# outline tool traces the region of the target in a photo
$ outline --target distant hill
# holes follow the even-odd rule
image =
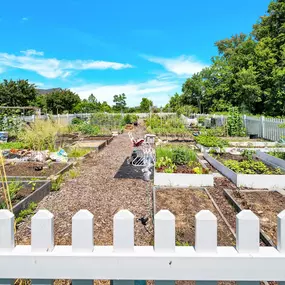
[[[61,90],[61,88],[52,88],[50,89],[35,89],[37,90],[39,94],[47,94],[52,93],[52,92]]]

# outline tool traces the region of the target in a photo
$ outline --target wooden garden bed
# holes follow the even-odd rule
[[[229,190],[225,190],[236,202],[241,209],[250,209],[260,218],[261,228],[267,237],[276,245],[277,243],[277,215],[285,209],[285,197],[279,193],[275,191],[245,191]]]
[[[8,182],[10,190],[15,191],[15,194],[11,196],[11,200],[13,208],[13,213],[16,215],[21,211],[27,208],[32,202],[37,203],[50,193],[51,187],[51,181],[24,181],[12,182]],[[1,208],[4,202],[3,192],[1,192],[0,197]]]
[[[72,167],[72,163],[51,163],[51,164],[35,162],[18,162],[16,163],[7,163],[5,166],[6,174],[8,179],[11,180],[18,179],[22,179],[22,180],[35,178],[42,179],[46,179],[52,176],[57,176],[62,174],[67,171]],[[41,169],[42,167],[42,170],[38,170]]]

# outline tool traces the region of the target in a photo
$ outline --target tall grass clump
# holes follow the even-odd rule
[[[66,127],[65,127],[57,122],[50,120],[46,121],[42,120],[37,120],[30,125],[25,127],[23,131],[19,135],[19,140],[28,148],[32,149],[36,151],[45,150],[47,149],[51,151],[55,151],[55,145],[57,134],[65,131]]]

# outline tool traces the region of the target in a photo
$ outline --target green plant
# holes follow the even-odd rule
[[[52,181],[51,191],[59,191],[62,183],[63,183],[64,180],[62,175],[60,175],[56,180]]]
[[[29,183],[27,184],[32,186],[32,192],[35,191],[36,187],[36,184],[37,178],[33,178],[28,182]]]
[[[257,152],[250,150],[244,150],[242,153],[242,157],[243,155],[246,159],[251,161],[253,159],[253,155]]]
[[[232,160],[224,160],[222,161],[224,165],[232,170],[237,173],[248,174],[280,174],[283,172],[279,169],[269,169],[264,163],[260,161],[250,160],[251,161],[246,160],[242,161]]]
[[[72,119],[71,125],[72,124],[73,125],[77,125],[82,123],[85,121],[83,119],[79,118],[75,117],[77,118]]]
[[[81,148],[72,148],[67,151],[68,157],[73,158],[77,158],[82,157],[87,154],[91,151],[91,149]]]
[[[196,137],[195,138],[196,142],[204,146],[209,147],[218,147],[222,148],[228,146],[229,144],[229,142],[225,140],[214,136],[201,135]]]
[[[173,151],[172,158],[174,163],[178,165],[186,165],[191,161],[195,161],[197,160],[196,153],[192,150],[186,147],[175,147],[177,148],[173,148],[172,153]]]
[[[13,149],[20,149],[25,148],[25,144],[24,144],[21,142],[8,142],[6,143],[0,143],[0,150]]]
[[[184,242],[176,241],[176,246],[190,246],[189,242]]]
[[[228,135],[231,136],[246,136],[246,132],[241,115],[237,107],[232,107],[231,109],[230,107],[229,117],[228,115],[227,123]]]
[[[71,169],[69,172],[69,177],[72,179],[74,179],[80,175],[80,171],[77,169]]]
[[[37,208],[37,204],[33,202],[31,202],[28,207],[27,209],[20,211],[20,212],[17,217],[15,221],[17,225],[18,224],[20,223],[28,216],[34,214],[35,209]]]
[[[285,160],[285,152],[281,152],[273,151],[274,152],[269,152],[269,154],[278,158],[283,159]]]
[[[19,140],[27,147],[38,151],[48,149],[51,151],[55,151],[55,145],[56,137],[60,132],[64,132],[66,128],[58,123],[51,120],[43,121],[45,120],[36,120],[35,122],[25,128],[19,135]]]

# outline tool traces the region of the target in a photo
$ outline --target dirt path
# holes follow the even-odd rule
[[[94,214],[94,230],[95,244],[100,245],[108,245],[112,244],[113,234],[113,217],[116,212],[121,209],[129,209],[135,216],[135,245],[150,245],[153,239],[152,235],[148,233],[137,219],[145,215],[149,216],[152,205],[152,201],[147,199],[147,191],[146,182],[139,179],[119,179],[113,178],[125,160],[132,152],[131,144],[127,132],[115,138],[109,145],[98,154],[92,154],[92,156],[84,161],[80,167],[80,175],[74,179],[68,179],[58,192],[54,192],[43,200],[38,205],[38,209],[46,209],[52,212],[55,217],[55,243],[60,245],[71,244],[71,221],[74,214],[81,209],[87,209]],[[30,222],[28,221],[19,226],[17,233],[19,244],[25,244],[30,242]],[[142,137],[143,130],[139,128],[135,131],[135,136]],[[152,232],[152,226],[150,223],[147,227],[150,232]]]

